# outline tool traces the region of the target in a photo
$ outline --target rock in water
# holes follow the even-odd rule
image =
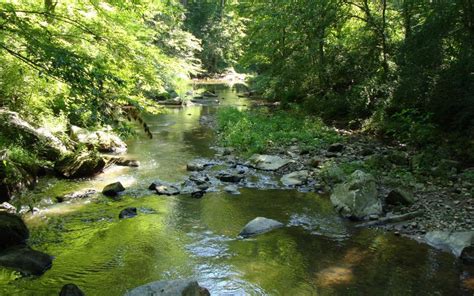
[[[95,153],[88,151],[83,151],[73,154],[69,154],[65,156],[56,162],[54,168],[57,173],[62,176],[68,178],[76,178],[92,176],[102,171],[106,164],[105,160],[99,155]]]
[[[306,170],[302,170],[300,171],[296,171],[282,176],[280,180],[284,186],[296,186],[304,184],[307,180],[310,173]]]
[[[426,234],[425,237],[426,242],[433,247],[453,253],[456,257],[460,256],[464,249],[474,244],[474,231],[455,232],[441,231],[431,231]]]
[[[239,234],[239,236],[244,237],[244,238],[256,235],[265,233],[270,231],[284,226],[284,224],[275,220],[262,217],[258,217],[247,223],[244,227]]]
[[[119,182],[115,182],[104,187],[103,191],[102,192],[104,195],[112,197],[116,196],[121,192],[125,191],[125,189],[121,183]]]
[[[230,193],[228,194],[239,195],[240,193],[238,187],[234,185],[228,185],[223,188],[225,192]]]
[[[22,219],[16,215],[4,212],[0,212],[0,250],[8,247],[25,243],[29,236],[29,231]]]
[[[262,170],[274,171],[279,169],[285,166],[291,162],[290,160],[281,158],[281,157],[274,155],[264,155],[254,154],[249,160],[250,163],[254,168]]]
[[[160,185],[155,187],[156,193],[159,195],[168,195],[166,196],[178,195],[180,192],[180,190],[176,187],[172,185]]]
[[[415,201],[412,193],[408,191],[403,189],[397,188],[398,189],[391,190],[387,196],[386,201],[387,204],[394,205],[410,205],[414,203]]]
[[[67,284],[63,286],[59,294],[59,296],[85,296],[85,294],[81,291],[79,287],[74,284],[70,283],[72,284]]]
[[[217,174],[216,177],[218,179],[223,182],[236,183],[240,182],[243,178],[244,180],[244,175],[240,174],[238,172],[230,171],[225,170],[227,171],[222,171]]]
[[[129,207],[122,210],[119,214],[119,219],[130,218],[137,216],[137,208],[133,207]]]
[[[147,295],[160,296],[206,296],[210,295],[208,290],[204,288],[199,286],[198,282],[192,279],[181,279],[183,280],[178,280],[160,281],[152,282],[142,286],[133,289],[127,292],[124,296],[142,296]]]
[[[78,199],[82,199],[87,198],[97,193],[97,190],[93,189],[85,189],[83,190],[78,191],[62,196],[55,197],[58,202],[70,201],[71,200]]]
[[[26,275],[41,275],[52,266],[52,260],[51,256],[41,252],[33,250],[24,246],[19,248],[10,248],[0,254],[0,265],[6,267],[11,268],[20,272]]]
[[[207,166],[211,166],[213,163],[208,160],[204,159],[194,159],[187,164],[187,170],[190,171],[203,171]]]
[[[382,205],[380,200],[377,195],[377,190],[374,178],[370,175],[359,170],[356,170],[347,181],[336,186],[330,198],[336,209],[345,217],[356,219],[363,219],[371,215],[380,215],[382,212]]]

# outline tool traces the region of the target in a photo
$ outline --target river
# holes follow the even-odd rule
[[[199,157],[212,157],[215,152],[211,147],[214,142],[214,131],[199,124],[199,117],[216,111],[216,107],[193,106],[184,108],[168,108],[165,114],[144,116],[154,136],[152,140],[143,135],[129,140],[127,156],[141,161],[140,168],[112,167],[95,178],[75,181],[44,178],[32,193],[46,199],[87,188],[101,189],[108,184],[119,180],[127,189],[121,201],[116,201],[100,196],[95,199],[42,206],[38,213],[27,218],[34,248],[54,256],[53,267],[43,275],[35,278],[23,278],[8,270],[0,268],[0,295],[57,295],[63,284],[72,283],[77,285],[88,295],[123,295],[127,290],[152,281],[190,277],[194,277],[214,295],[460,295],[459,265],[454,257],[412,240],[381,231],[365,229],[355,229],[335,213],[327,197],[290,190],[272,190],[242,189],[240,195],[231,195],[224,192],[207,193],[201,200],[182,195],[167,197],[155,195],[147,189],[153,180],[178,181],[186,177],[186,162]],[[286,227],[249,239],[238,239],[237,234],[246,223],[259,216],[275,219],[285,223]],[[234,89],[221,85],[206,85],[223,98],[221,105],[232,105],[246,108],[247,100],[239,97]],[[122,208],[138,207],[139,215],[130,219],[118,220],[118,214]]]

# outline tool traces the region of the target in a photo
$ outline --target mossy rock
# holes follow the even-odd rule
[[[57,174],[63,177],[68,178],[74,178],[87,177],[92,176],[100,172],[105,168],[106,162],[103,157],[98,154],[94,152],[84,150],[73,154],[69,154],[57,161],[54,168]]]

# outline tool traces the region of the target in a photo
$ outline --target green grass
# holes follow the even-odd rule
[[[242,155],[250,155],[254,153],[263,153],[273,148],[291,144],[292,140],[296,139],[300,147],[309,149],[323,147],[342,140],[342,137],[335,131],[324,124],[319,118],[311,117],[295,111],[279,111],[270,113],[264,109],[245,111],[240,111],[234,108],[222,108],[217,114],[217,122],[220,133],[219,140],[222,145],[237,148]]]

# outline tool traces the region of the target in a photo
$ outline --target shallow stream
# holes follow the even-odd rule
[[[92,179],[76,181],[43,179],[33,193],[48,198],[87,188],[101,189],[107,184],[120,181],[127,189],[121,201],[113,201],[103,197],[91,200],[57,204],[43,207],[40,212],[28,218],[27,222],[32,231],[34,248],[55,256],[53,267],[40,277],[19,277],[16,273],[0,268],[0,295],[56,295],[64,284],[75,283],[88,295],[123,295],[127,290],[152,281],[190,277],[194,277],[214,295],[460,295],[459,266],[454,257],[412,240],[376,230],[355,230],[335,213],[328,198],[311,193],[302,193],[295,190],[271,190],[241,189],[241,195],[231,195],[224,192],[207,193],[202,199],[193,199],[188,196],[165,197],[156,195],[146,189],[153,180],[180,181],[187,175],[186,164],[189,160],[200,157],[212,157],[213,132],[199,124],[199,117],[214,112],[216,107],[192,106],[185,108],[168,108],[168,113],[144,118],[154,135],[152,140],[140,136],[129,141],[127,157],[138,159],[141,163],[140,168],[114,167]],[[238,239],[237,234],[246,223],[259,216],[275,219],[285,223],[286,227],[249,239]],[[236,105],[244,109],[248,100],[238,97],[234,89],[220,85],[207,85],[216,90],[224,105]],[[136,218],[118,220],[118,214],[122,208],[136,206],[140,212]]]

